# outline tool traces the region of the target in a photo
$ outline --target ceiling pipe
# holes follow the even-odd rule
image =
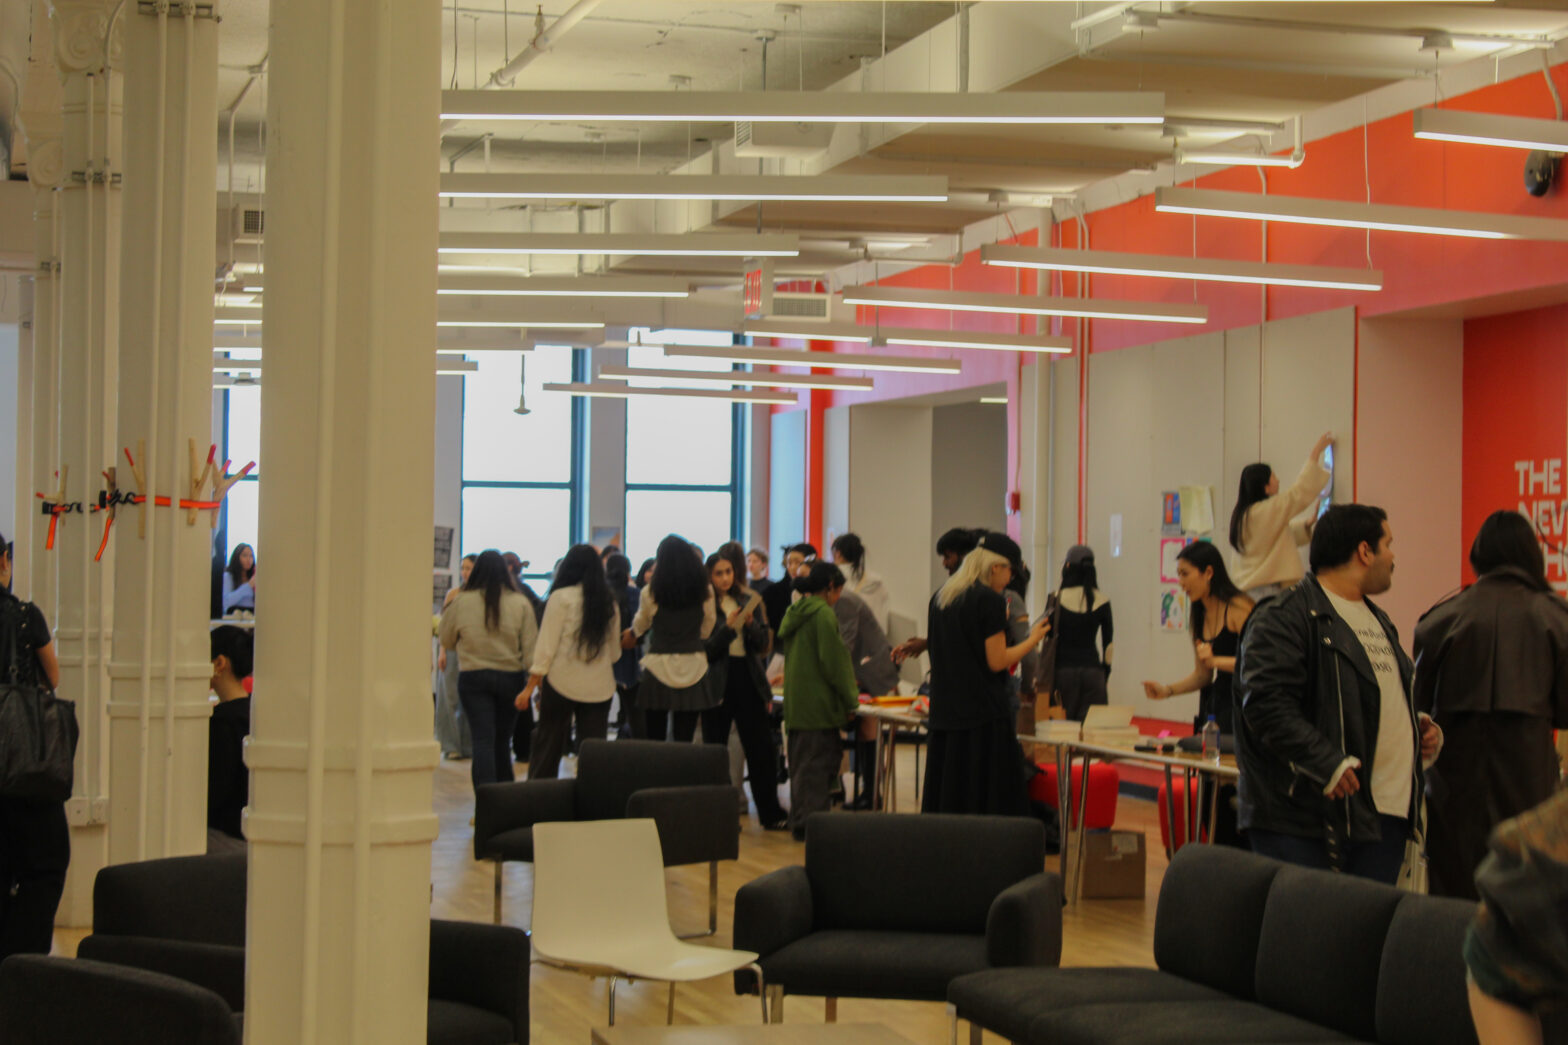
[[[600,6],[602,0],[579,0],[559,16],[548,28],[538,30],[528,44],[504,66],[492,73],[481,89],[492,89],[511,86],[519,72],[552,46],[566,33]],[[443,134],[461,121],[445,120],[440,123]]]

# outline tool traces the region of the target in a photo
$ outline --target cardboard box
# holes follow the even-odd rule
[[[1085,835],[1085,853],[1081,883],[1081,897],[1087,899],[1141,899],[1145,897],[1146,863],[1145,835],[1141,832],[1113,830],[1105,832],[1090,832]]]

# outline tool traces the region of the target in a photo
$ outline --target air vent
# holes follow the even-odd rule
[[[233,241],[240,244],[260,244],[264,233],[265,217],[263,209],[252,207],[235,207],[230,213],[230,228]]]
[[[832,141],[833,125],[816,123],[736,122],[734,126],[735,155],[744,158],[783,158],[806,159],[818,155],[828,148]]]
[[[245,208],[242,212],[242,233],[258,236],[264,232],[264,212],[258,209]]]
[[[819,293],[793,293],[774,291],[770,318],[812,319],[825,320],[829,318],[830,310],[830,295]]]

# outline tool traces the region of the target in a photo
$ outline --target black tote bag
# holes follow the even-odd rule
[[[73,702],[57,698],[49,688],[38,681],[30,644],[22,642],[23,604],[12,596],[0,599],[0,664],[5,668],[0,675],[0,796],[63,803],[70,797],[74,778],[74,757],[79,731]]]

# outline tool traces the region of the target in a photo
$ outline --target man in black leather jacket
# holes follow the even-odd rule
[[[1237,668],[1236,746],[1240,770],[1238,823],[1257,852],[1300,865],[1335,869],[1391,883],[1396,882],[1422,790],[1423,764],[1435,759],[1442,735],[1429,718],[1417,718],[1410,699],[1413,670],[1389,618],[1365,597],[1389,590],[1394,561],[1391,533],[1383,510],[1358,504],[1331,507],[1315,526],[1311,548],[1312,573],[1290,589],[1259,604],[1245,627]]]

